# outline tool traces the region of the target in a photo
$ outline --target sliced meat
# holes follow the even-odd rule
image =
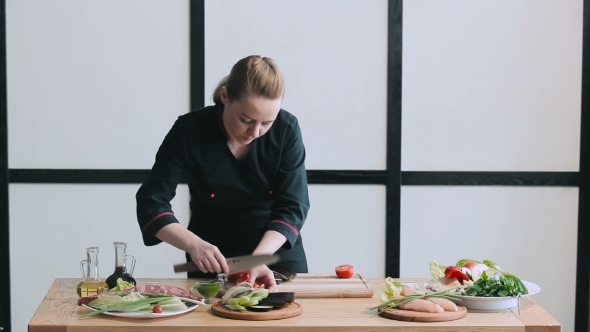
[[[140,285],[135,287],[137,292],[157,294],[162,294],[190,298],[196,300],[202,301],[204,299],[200,296],[198,296],[183,288],[175,286],[163,285]]]
[[[401,309],[414,311],[434,313],[443,313],[444,309],[439,305],[433,302],[423,299],[415,299],[399,306],[397,306]]]
[[[458,309],[457,305],[453,302],[447,299],[441,298],[430,297],[429,300],[437,304],[442,307],[445,311],[458,311]]]

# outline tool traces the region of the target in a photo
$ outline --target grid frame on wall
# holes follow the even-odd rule
[[[5,65],[0,64],[0,286],[0,298],[5,299],[10,299],[11,294],[10,285],[10,269],[9,236],[9,201],[8,148],[7,103],[7,79],[6,56],[6,11],[5,0],[0,0],[0,56]],[[11,331],[11,314],[10,301],[0,301],[0,330]]]
[[[491,172],[401,171],[401,122],[402,54],[403,0],[388,0],[387,127],[386,170],[308,170],[308,180],[310,184],[349,185],[382,185],[386,187],[386,243],[385,268],[386,276],[398,277],[400,273],[400,211],[401,185],[418,186],[538,186],[579,187],[579,194],[575,326],[575,331],[588,331],[590,324],[589,316],[590,304],[590,253],[590,208],[586,203],[590,198],[590,0],[584,0],[581,129],[580,156],[580,172]],[[0,65],[0,182],[0,285],[0,296],[6,299],[10,297],[10,286],[8,188],[10,183],[111,184],[140,184],[149,172],[149,169],[8,169],[6,49],[6,25],[5,0],[0,0],[0,54],[5,65]],[[205,0],[190,0],[190,108],[194,109],[204,106],[205,84],[204,80],[205,64]],[[11,320],[10,306],[4,308],[9,301],[0,301],[0,327],[10,332]]]

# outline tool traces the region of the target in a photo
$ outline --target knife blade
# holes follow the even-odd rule
[[[280,260],[280,255],[271,255],[265,254],[263,255],[247,255],[234,257],[230,258],[226,258],[226,260],[230,274],[247,271],[257,266],[265,264],[265,265],[274,264]],[[199,271],[199,269],[194,262],[189,262],[185,263],[181,263],[173,265],[174,272],[177,273]]]

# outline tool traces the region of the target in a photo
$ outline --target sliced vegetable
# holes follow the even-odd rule
[[[459,269],[458,267],[454,266],[448,266],[445,270],[445,277],[450,278],[455,278],[460,282],[458,283],[463,284],[464,281],[469,280],[470,280],[468,276]]]
[[[486,264],[476,264],[471,270],[471,279],[474,281],[476,281],[480,279],[482,274],[486,271],[490,269],[489,268]]]
[[[243,272],[239,273],[229,274],[227,278],[228,282],[237,284],[248,281],[250,277],[248,272]]]
[[[340,278],[350,278],[352,277],[354,273],[354,269],[353,265],[349,264],[344,264],[336,267],[335,270],[336,275]]]
[[[463,268],[466,268],[471,270],[477,263],[473,262],[474,261],[470,261],[466,263],[463,266]]]
[[[89,312],[81,316],[85,318],[111,311],[137,311],[142,309],[151,304],[166,300],[168,297],[157,297],[155,298],[150,298],[129,302],[125,302],[95,311]],[[132,308],[135,308],[135,310],[128,310]]]
[[[255,288],[247,283],[242,286],[235,286],[229,289],[226,293],[222,298],[222,303],[228,308],[235,310],[244,310],[249,307],[255,305],[259,304],[260,301],[268,296],[270,290],[263,288]]]

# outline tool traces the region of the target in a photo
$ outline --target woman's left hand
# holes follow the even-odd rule
[[[248,282],[253,285],[256,283],[265,285],[265,289],[266,287],[271,292],[275,291],[277,286],[276,281],[274,277],[274,273],[265,265],[261,265],[254,268],[249,271],[249,276],[250,278]]]

